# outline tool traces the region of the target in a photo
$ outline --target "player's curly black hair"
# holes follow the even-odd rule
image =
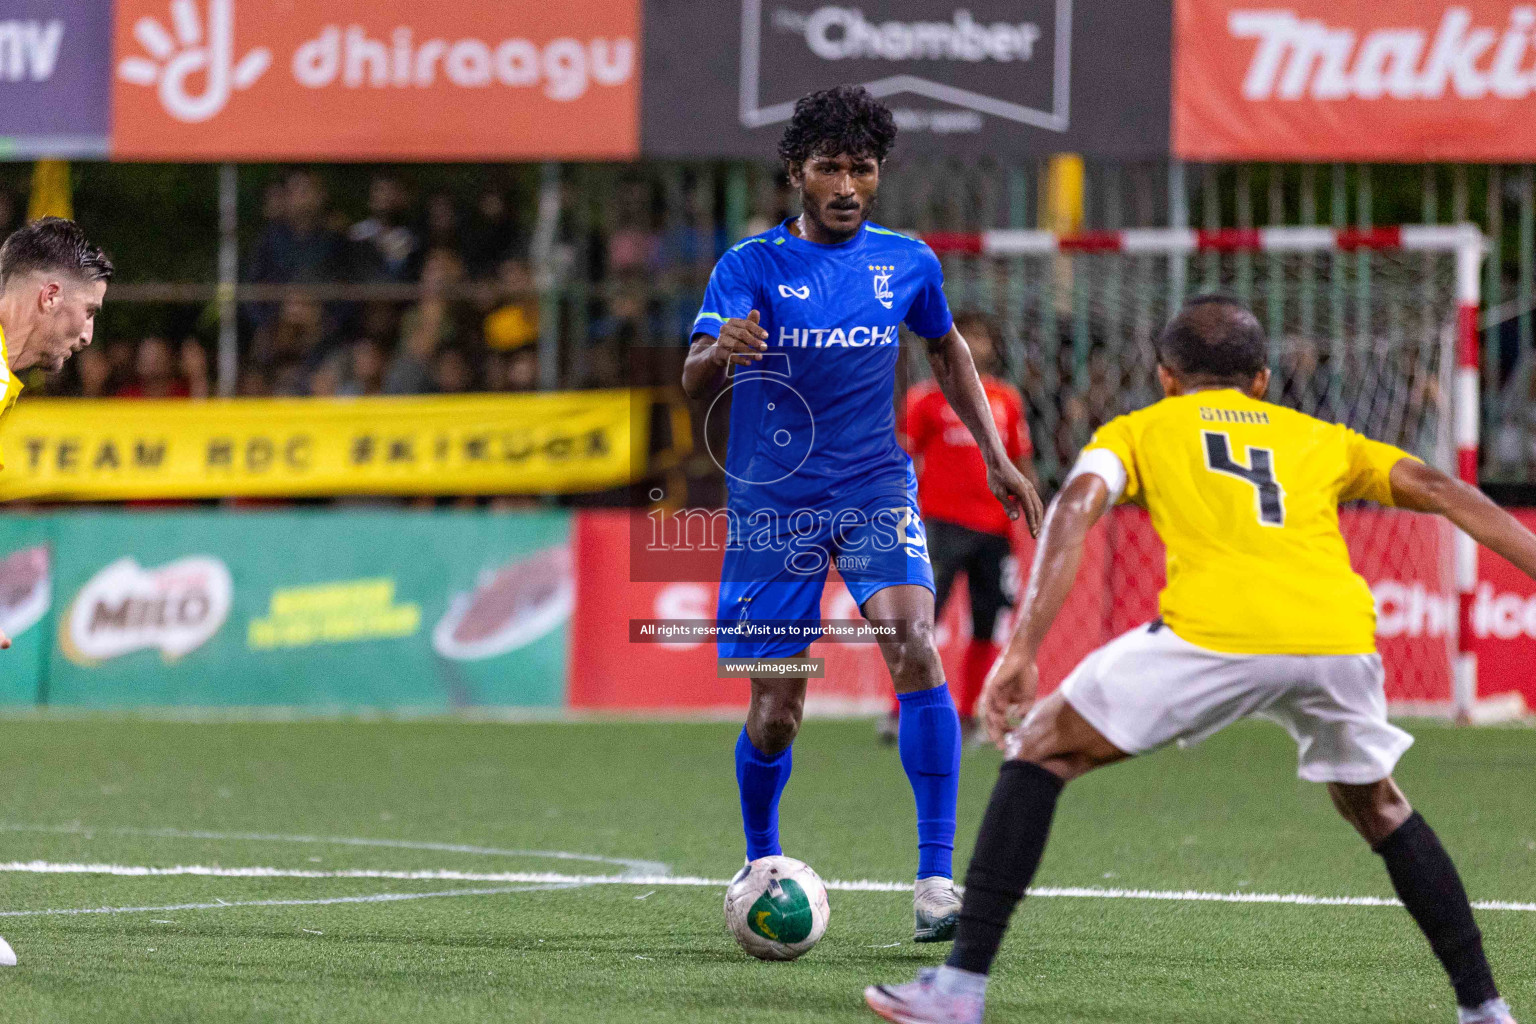
[[[856,156],[869,156],[883,162],[893,146],[897,132],[895,121],[889,109],[861,86],[841,85],[809,94],[798,100],[778,147],[779,155],[787,167],[798,167],[813,156],[846,153]]]
[[[1156,347],[1159,362],[1184,382],[1190,384],[1216,384],[1246,386],[1266,367],[1268,357],[1266,336],[1256,316],[1235,297],[1220,293],[1197,295],[1188,300],[1159,336]]]

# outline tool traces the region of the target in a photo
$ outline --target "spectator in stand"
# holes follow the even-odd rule
[[[111,382],[112,368],[105,352],[93,346],[88,346],[79,353],[72,362],[79,380],[80,397],[91,399],[107,398],[112,392]]]
[[[327,283],[343,280],[347,267],[347,244],[345,238],[330,225],[326,209],[326,194],[318,176],[313,171],[293,170],[284,178],[281,190],[270,195],[263,212],[275,215],[263,227],[247,268],[250,282],[262,284]],[[261,303],[246,307],[258,335],[271,330],[282,306],[276,303]]]
[[[652,217],[650,191],[645,181],[632,181],[623,182],[617,191],[615,227],[607,236],[607,265],[609,274],[644,273],[654,269],[658,256],[658,240],[651,229]]]
[[[259,283],[332,282],[342,279],[345,263],[344,239],[329,227],[326,212],[326,193],[318,175],[308,170],[294,170],[285,178],[281,201],[276,207],[279,217],[263,227],[250,263],[251,280]]]
[[[444,347],[437,352],[433,360],[431,373],[433,390],[439,394],[459,394],[474,390],[474,376],[470,359],[464,349],[456,345]]]
[[[423,233],[425,246],[428,250],[440,248],[456,252],[464,241],[460,236],[460,221],[456,201],[450,193],[439,191],[429,195],[426,205],[425,225]]]
[[[918,470],[919,498],[936,585],[935,610],[940,615],[958,573],[966,573],[971,610],[971,637],[963,656],[956,704],[965,738],[985,737],[985,731],[978,732],[975,706],[987,674],[1000,651],[994,641],[999,613],[1012,604],[1008,567],[1012,564],[1012,522],[989,488],[986,467],[976,442],[935,383],[929,380],[908,390],[898,430]],[[989,317],[964,312],[955,318],[955,326],[968,342],[995,424],[1011,461],[1038,487],[1022,399],[1017,389],[999,379],[1001,334]],[[893,700],[892,708],[878,730],[885,742],[896,741],[900,705]]]
[[[486,387],[488,391],[511,392],[523,392],[536,390],[538,385],[538,352],[535,345],[527,345],[509,353],[495,352],[488,353],[486,368]]]
[[[416,232],[409,225],[409,196],[403,182],[392,174],[377,174],[370,183],[367,218],[351,226],[347,236],[352,246],[354,279],[365,282],[405,282],[415,276],[420,245]]]
[[[350,358],[347,377],[338,390],[338,394],[349,397],[369,397],[383,394],[387,359],[383,346],[374,339],[366,337],[353,342],[349,352]]]
[[[115,393],[117,389],[131,380],[133,376],[136,353],[135,347],[127,341],[113,340],[107,342],[101,349],[108,362],[110,380],[109,393]]]
[[[431,366],[436,353],[441,347],[455,343],[458,333],[447,292],[463,279],[463,262],[450,250],[438,248],[428,252],[423,268],[421,301],[402,316],[399,348],[386,375],[384,389],[387,394],[426,394],[432,389]]]
[[[265,328],[259,331],[254,341],[253,350],[255,357],[267,365],[274,365],[295,361],[307,366],[316,365],[322,354],[325,334],[325,319],[323,305],[312,299],[294,296],[279,305],[276,318]]]
[[[486,347],[493,351],[510,351],[535,342],[540,337],[539,300],[528,264],[523,259],[507,258],[499,264],[497,275],[497,289],[501,303],[484,318],[483,333]]]
[[[517,222],[505,191],[489,185],[477,197],[473,214],[463,234],[463,249],[470,278],[480,280],[493,276],[504,259],[520,253],[523,247]]]
[[[189,339],[181,346],[179,364],[171,344],[161,337],[151,336],[141,340],[138,347],[132,381],[116,390],[114,397],[140,399],[166,399],[205,398],[209,395],[208,365],[205,351],[195,339]]]
[[[310,376],[308,387],[308,396],[318,398],[333,398],[339,395],[344,382],[346,357],[345,353],[335,352],[320,362]]]

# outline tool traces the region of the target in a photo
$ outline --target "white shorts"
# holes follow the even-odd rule
[[[1125,752],[1137,755],[1176,741],[1185,746],[1200,741],[1247,715],[1266,718],[1283,726],[1298,743],[1298,775],[1306,781],[1363,784],[1387,778],[1414,738],[1387,722],[1383,664],[1379,654],[1331,656],[1221,654],[1189,643],[1159,622],[1133,629],[1088,655],[1062,684],[1064,699],[1110,742]]]

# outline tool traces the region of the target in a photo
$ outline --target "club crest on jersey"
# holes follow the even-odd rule
[[[778,284],[778,290],[781,297],[789,298],[808,299],[810,294],[810,289],[808,285],[803,285],[797,288],[784,284]]]
[[[873,286],[875,296],[885,309],[893,308],[894,293],[890,286],[890,279],[895,268],[894,265],[867,265],[873,273]]]

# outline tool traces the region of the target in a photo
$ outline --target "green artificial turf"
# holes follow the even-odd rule
[[[214,907],[88,915],[0,916],[22,965],[0,971],[0,1022],[656,1022],[873,1021],[859,995],[867,982],[904,980],[948,947],[912,945],[909,894],[834,891],[828,937],[799,963],[763,964],[744,957],[723,929],[719,886],[545,885],[433,879],[148,877],[0,872],[0,912],[209,904]],[[550,857],[549,852],[663,864],[671,874],[727,879],[742,857],[731,753],[737,727],[728,724],[186,723],[104,718],[0,720],[0,861],[291,869],[619,874],[623,864]],[[1452,1022],[1455,1009],[1440,969],[1401,908],[1038,897],[1025,902],[996,966],[989,1022]],[[1244,723],[1189,751],[1170,751],[1106,770],[1068,787],[1037,885],[1390,897],[1381,865],[1333,813],[1321,788],[1296,781],[1292,743],[1275,727]],[[1398,780],[1446,841],[1475,899],[1536,901],[1536,733],[1521,729],[1466,731],[1415,722],[1419,742],[1402,763]],[[782,808],[785,848],[830,879],[909,880],[915,865],[914,809],[894,751],[875,745],[869,722],[808,722]],[[1504,910],[1479,914],[1498,979],[1517,1010],[1536,1014],[1536,912]],[[999,761],[995,751],[971,751],[964,758],[958,856],[963,865]],[[500,888],[515,891],[366,903],[218,906],[264,900],[297,901]],[[479,851],[294,841],[293,836],[472,846]]]

